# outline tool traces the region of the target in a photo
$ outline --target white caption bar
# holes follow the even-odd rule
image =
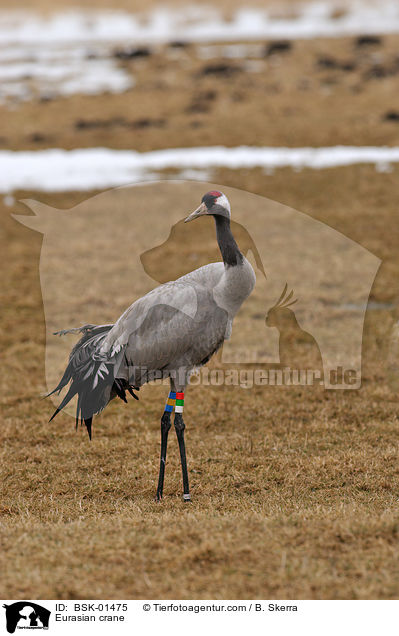
[[[396,624],[399,601],[329,601],[213,600],[194,600],[190,601],[172,600],[104,600],[67,600],[63,601],[45,600],[26,601],[8,600],[1,601],[2,613],[0,624],[4,633],[29,634],[32,628],[37,636],[42,632],[48,634],[70,634],[72,630],[75,636],[91,634],[150,634],[161,633],[165,636],[173,636],[177,633],[189,633],[194,636],[203,636],[204,631],[213,634],[229,630],[252,630],[256,634],[302,635],[313,636],[357,633],[363,636],[373,636],[377,633],[390,633],[392,626]]]

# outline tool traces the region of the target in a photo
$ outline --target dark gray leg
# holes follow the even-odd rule
[[[170,413],[164,411],[161,421],[161,452],[158,485],[157,489],[156,498],[159,502],[162,498],[163,494],[164,479],[167,447],[168,434],[171,426],[171,422]]]
[[[183,491],[184,489],[183,499],[186,501],[191,501],[189,490],[189,484],[187,467],[184,434],[185,425],[183,419],[182,413],[176,413],[175,415],[174,424],[179,446],[181,463],[183,480]]]

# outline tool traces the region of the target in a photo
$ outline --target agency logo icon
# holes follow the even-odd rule
[[[6,626],[7,632],[13,634],[16,629],[48,629],[50,616],[51,612],[47,609],[31,601],[20,601],[8,605],[4,604],[6,619]]]

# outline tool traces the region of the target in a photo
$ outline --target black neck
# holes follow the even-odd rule
[[[217,240],[223,259],[224,264],[228,266],[233,266],[241,264],[243,261],[243,257],[232,234],[230,226],[230,220],[222,215],[216,214],[214,216],[216,226]]]

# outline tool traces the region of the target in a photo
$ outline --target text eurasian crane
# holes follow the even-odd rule
[[[117,396],[126,402],[126,390],[138,400],[134,392],[150,380],[169,377],[171,390],[161,420],[161,454],[157,495],[157,500],[162,499],[168,435],[171,425],[171,413],[175,407],[174,423],[179,445],[183,478],[184,500],[190,500],[184,436],[185,425],[183,419],[184,391],[192,370],[205,364],[231,334],[233,318],[254,287],[255,275],[252,267],[240,251],[230,229],[230,204],[223,192],[211,191],[203,196],[200,206],[185,219],[187,223],[204,215],[214,216],[217,239],[223,261],[206,265],[176,280],[161,285],[134,302],[113,325],[87,325],[74,329],[64,330],[56,333],[81,332],[83,336],[72,350],[65,373],[53,393],[60,390],[70,383],[68,391],[51,419],[77,394],[76,424],[84,421],[91,439],[92,417],[104,409],[111,399]]]

